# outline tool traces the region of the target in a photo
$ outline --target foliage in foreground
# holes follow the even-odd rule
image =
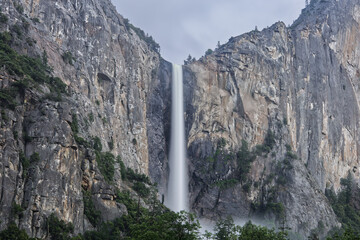
[[[348,229],[352,229],[356,233],[360,233],[360,189],[354,182],[350,173],[346,179],[341,179],[341,184],[343,187],[342,191],[341,191],[336,195],[333,190],[327,189],[325,193],[330,202],[333,209],[338,218],[342,225],[342,231]]]
[[[93,202],[91,197],[91,193],[88,191],[83,191],[83,197],[84,209],[84,213],[89,221],[93,226],[97,226],[101,221],[101,215],[100,211],[96,210]]]
[[[0,233],[0,240],[30,240],[34,238],[29,238],[29,237],[24,230],[20,230],[15,223],[10,223],[7,229],[6,229],[1,232]]]
[[[351,228],[347,228],[342,234],[336,233],[331,237],[328,237],[327,240],[360,240],[360,235],[355,233]]]
[[[282,231],[277,232],[273,229],[255,225],[250,222],[246,223],[243,227],[235,225],[232,218],[218,221],[214,229],[214,233],[206,232],[202,236],[199,232],[200,226],[193,214],[184,212],[176,213],[169,210],[158,204],[157,208],[150,211],[146,209],[141,209],[135,201],[129,199],[129,194],[121,200],[127,199],[125,202],[129,207],[129,214],[110,222],[103,223],[97,227],[97,231],[88,231],[84,235],[70,236],[74,229],[72,224],[60,220],[53,214],[50,215],[46,225],[47,225],[51,240],[105,240],[122,239],[147,240],[178,239],[193,240],[197,239],[232,240],[285,240],[289,239],[286,232]],[[10,223],[8,228],[0,232],[0,240],[35,240],[35,238],[30,238],[25,231],[18,228],[15,223]],[[356,234],[351,228],[347,228],[343,233],[335,233],[332,237],[328,237],[327,240],[360,240],[360,235]],[[131,207],[127,204],[133,204]]]
[[[247,222],[243,227],[236,225],[231,217],[229,217],[223,220],[219,220],[216,224],[213,234],[208,232],[207,232],[202,236],[207,239],[226,240],[230,240],[234,239],[239,240],[284,240],[288,239],[286,231],[281,231],[277,232],[273,229],[269,229],[265,227],[255,225],[251,223],[251,221]]]
[[[199,235],[198,231],[200,226],[194,215],[186,212],[176,213],[169,210],[157,201],[154,196],[148,200],[151,206],[151,210],[141,207],[140,202],[135,200],[131,197],[130,192],[122,192],[118,191],[116,201],[126,206],[128,214],[116,219],[111,222],[106,222],[98,225],[96,231],[86,232],[81,238],[85,240],[96,240],[100,239],[104,240],[121,239],[198,239]]]
[[[47,221],[47,227],[50,234],[52,240],[65,240],[69,239],[69,235],[73,233],[74,231],[74,227],[71,223],[67,223],[64,221],[57,218],[53,212],[49,217]]]
[[[61,240],[65,239],[80,240],[99,240],[128,239],[142,240],[171,239],[184,239],[188,240],[199,239],[263,239],[265,240],[270,239],[281,240],[286,239],[286,233],[282,232],[276,232],[263,227],[257,226],[249,222],[243,227],[236,226],[231,218],[219,221],[216,225],[212,234],[208,232],[203,235],[200,234],[200,224],[193,214],[185,212],[176,213],[171,211],[159,202],[154,195],[146,199],[151,209],[141,207],[140,200],[136,200],[132,198],[130,192],[122,192],[118,191],[116,201],[126,206],[128,214],[109,222],[96,222],[97,226],[95,231],[89,231],[82,235],[75,236],[71,238],[74,228],[72,224],[58,219],[53,213],[49,217],[46,226],[52,240]],[[29,238],[23,230],[19,230],[15,224],[10,224],[8,229],[0,232],[0,240],[11,239],[28,240]],[[18,236],[18,238],[11,238],[14,236]]]

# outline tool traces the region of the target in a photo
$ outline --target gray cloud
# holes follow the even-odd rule
[[[198,59],[209,48],[214,49],[218,41],[225,43],[232,36],[237,36],[252,30],[257,26],[259,30],[271,25],[278,21],[282,21],[290,25],[299,15],[305,4],[305,0],[225,0],[221,1],[217,0],[112,0],[119,13],[130,20],[134,25],[141,28],[150,35],[160,44],[162,56],[169,61],[180,63],[190,54]]]

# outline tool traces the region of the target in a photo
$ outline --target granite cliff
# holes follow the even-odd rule
[[[253,31],[231,39],[212,53],[184,66],[185,117],[188,157],[190,168],[190,202],[193,211],[201,217],[213,220],[229,215],[242,219],[265,219],[291,228],[293,232],[306,236],[315,231],[324,236],[332,227],[340,226],[325,194],[325,189],[342,190],[340,180],[350,175],[359,182],[358,142],[359,108],[357,99],[359,95],[360,3],[355,0],[313,0],[291,27],[279,22],[261,31]],[[7,106],[2,94],[0,140],[0,210],[1,216],[0,229],[4,229],[11,220],[33,237],[47,237],[45,226],[49,214],[54,213],[61,219],[74,224],[75,234],[94,228],[84,212],[84,200],[88,195],[104,221],[113,219],[127,213],[126,207],[117,201],[116,189],[130,191],[133,196],[139,196],[121,176],[122,164],[141,174],[147,174],[156,184],[161,195],[166,191],[168,171],[168,146],[170,129],[171,85],[171,64],[161,58],[158,44],[119,15],[109,0],[59,1],[4,0],[0,3],[1,11],[1,33],[10,32],[8,44],[19,53],[43,60],[43,65],[48,65],[47,74],[62,80],[65,84],[61,99],[52,96],[52,84],[34,84],[15,94],[13,107]],[[8,71],[9,66],[5,64],[0,69],[0,87],[3,94],[13,85],[17,87],[24,77]],[[114,168],[109,176],[102,162],[109,158]],[[22,217],[13,217],[14,206],[22,206]]]
[[[289,28],[281,21],[261,31],[253,31],[231,39],[211,54],[185,66],[185,86],[188,96],[186,116],[187,121],[188,151],[191,167],[191,204],[195,212],[209,219],[231,214],[244,219],[258,216],[285,219],[286,224],[295,232],[305,235],[321,227],[323,233],[338,225],[336,218],[324,194],[326,189],[341,190],[340,180],[351,174],[359,185],[359,139],[358,135],[359,119],[358,91],[359,63],[357,54],[359,50],[359,1],[344,0],[346,1],[313,1]]]
[[[51,87],[43,84],[25,89],[23,96],[17,94],[15,107],[7,108],[3,101],[1,106],[0,155],[0,207],[1,217],[0,228],[4,229],[9,222],[14,221],[32,237],[43,237],[47,234],[44,227],[48,216],[54,212],[63,220],[73,223],[76,233],[93,228],[84,214],[83,191],[88,191],[97,209],[101,211],[103,220],[111,220],[127,212],[123,205],[116,203],[115,189],[129,189],[120,178],[120,162],[111,158],[121,159],[126,167],[130,167],[139,173],[148,174],[160,164],[155,161],[149,162],[149,158],[158,159],[166,159],[164,127],[168,122],[164,120],[166,108],[167,91],[170,81],[166,71],[170,71],[166,62],[161,59],[156,44],[116,12],[115,8],[109,0],[81,1],[19,1],[5,0],[0,3],[3,21],[0,27],[2,32],[11,33],[9,44],[20,53],[33,57],[42,56],[51,68],[50,74],[61,79],[66,85],[66,92],[60,101],[47,96]],[[105,155],[97,154],[93,148],[96,144],[98,152],[110,152],[110,159],[115,169],[111,185],[101,173],[98,158]],[[5,91],[22,78],[8,72],[6,67],[2,66],[0,86]],[[14,219],[12,212],[13,206],[20,206],[24,210],[20,219]]]

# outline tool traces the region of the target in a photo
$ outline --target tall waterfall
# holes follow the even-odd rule
[[[183,85],[182,66],[180,65],[173,64],[172,69],[173,69],[172,78],[172,99],[171,132],[170,152],[169,163],[170,171],[168,185],[167,196],[165,204],[172,210],[176,212],[183,210],[188,210],[188,172],[186,163],[185,142],[184,117],[183,98]]]

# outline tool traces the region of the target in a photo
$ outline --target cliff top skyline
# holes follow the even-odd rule
[[[155,0],[151,1],[141,0],[136,1],[124,0],[112,0],[118,12],[128,19],[136,26],[141,28],[155,39],[161,45],[161,55],[167,60],[175,63],[182,64],[189,54],[197,59],[203,55],[207,49],[214,49],[219,41],[222,44],[226,43],[230,37],[234,37],[253,30],[257,27],[260,31],[278,21],[283,21],[287,25],[292,24],[297,19],[305,5],[305,0],[276,0],[272,1],[258,0],[229,0],[220,2],[212,0],[200,0],[195,2],[190,0],[176,1],[169,1]]]

